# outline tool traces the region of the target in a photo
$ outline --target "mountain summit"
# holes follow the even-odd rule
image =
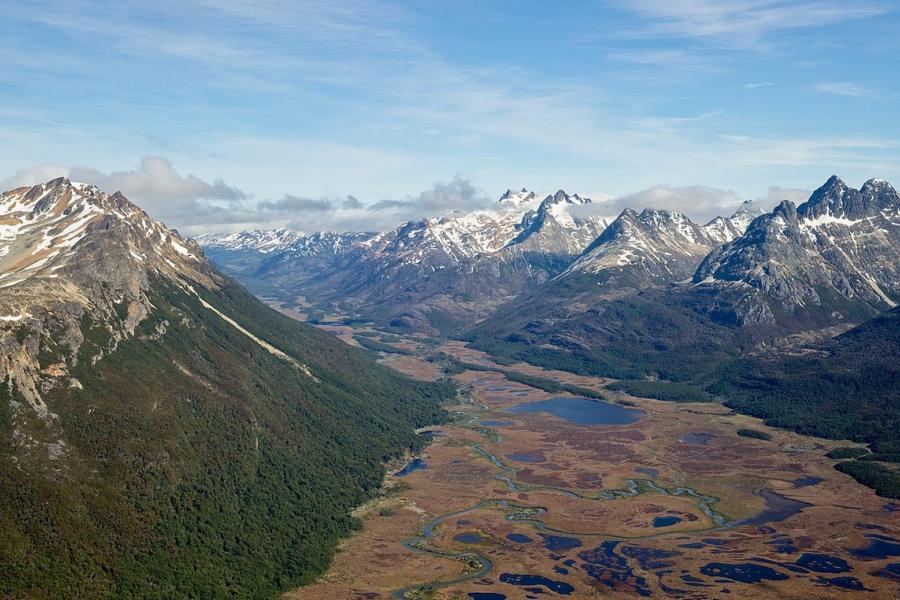
[[[774,323],[778,311],[808,315],[819,314],[818,318],[854,320],[894,306],[900,301],[900,198],[894,188],[882,180],[869,180],[858,190],[850,187],[834,175],[799,207],[785,200],[770,213],[753,221],[745,235],[717,249],[704,260],[694,276],[695,283],[708,286],[746,287],[744,305],[755,292],[763,293],[752,304],[757,308],[750,312],[754,321]]]

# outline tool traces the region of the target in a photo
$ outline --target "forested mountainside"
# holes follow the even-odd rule
[[[742,412],[763,418],[770,424],[816,436],[870,443],[873,453],[839,467],[887,497],[900,498],[900,442],[900,309],[896,308],[801,354],[755,357],[727,364],[707,386],[710,392],[726,400],[726,404]],[[896,464],[882,467],[878,462]]]
[[[325,567],[338,539],[356,527],[349,511],[376,491],[384,474],[384,462],[422,444],[413,428],[444,419],[440,403],[454,391],[443,385],[412,381],[374,363],[367,354],[309,326],[272,311],[209,265],[197,247],[155,222],[120,195],[109,196],[92,187],[61,179],[0,195],[3,228],[0,243],[0,532],[0,595],[11,598],[132,597],[268,597],[309,580]]]

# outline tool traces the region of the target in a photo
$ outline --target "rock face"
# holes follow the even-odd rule
[[[77,360],[83,339],[81,323],[85,317],[109,327],[112,343],[134,334],[135,328],[151,309],[149,297],[150,279],[155,276],[179,282],[188,280],[214,290],[222,281],[206,261],[198,246],[159,224],[120,194],[107,195],[95,187],[60,178],[40,185],[12,190],[0,195],[0,363],[0,381],[9,380],[41,416],[49,417],[39,389],[53,386]],[[37,357],[49,344],[61,350],[61,362],[42,368]],[[113,348],[101,348],[90,360],[96,361]]]
[[[639,213],[627,208],[583,253],[566,271],[561,277],[584,276],[595,278],[599,281],[607,281],[613,279],[629,279],[643,286],[682,280],[690,277],[700,262],[719,242],[711,236],[705,228],[693,222],[681,213],[658,210],[646,209]]]
[[[724,217],[720,216],[713,219],[706,224],[704,228],[711,237],[721,244],[731,241],[744,234],[752,221],[757,217],[765,214],[765,210],[756,206],[752,200],[746,200],[731,217]]]
[[[743,324],[774,324],[781,313],[794,317],[856,321],[895,306],[900,298],[900,198],[894,188],[882,180],[869,180],[858,190],[849,187],[837,177],[832,177],[804,203],[797,207],[785,200],[770,213],[753,221],[746,234],[715,250],[703,262],[692,279],[697,286],[724,290],[733,297],[734,319]]]
[[[698,225],[680,212],[646,209],[639,213],[627,208],[557,279],[594,285],[596,292],[603,293],[619,288],[640,289],[689,279],[703,259],[712,249],[742,234],[755,212],[748,201],[731,217],[719,217],[706,225]]]

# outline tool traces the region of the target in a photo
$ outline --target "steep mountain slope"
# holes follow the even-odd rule
[[[541,282],[559,273],[606,225],[602,218],[570,214],[573,207],[589,204],[590,200],[560,191],[540,201],[534,193],[523,190],[519,192],[507,191],[494,206],[488,209],[410,222],[393,231],[354,241],[346,251],[329,256],[330,264],[314,271],[301,265],[298,260],[282,252],[266,257],[252,275],[254,289],[276,290],[280,298],[291,301],[298,296],[321,306],[336,306],[344,311],[375,320],[383,325],[421,331],[450,330],[488,313],[496,304],[517,294],[525,287]],[[228,256],[217,259],[229,265]],[[207,245],[214,259],[216,251]]]
[[[813,193],[809,200],[798,207],[787,201],[782,202],[773,212],[753,222],[745,235],[711,253],[696,272],[693,282],[731,295],[734,308],[728,317],[744,325],[774,326],[799,319],[816,322],[857,321],[894,306],[900,298],[900,197],[888,183],[881,180],[869,180],[858,190],[849,187],[835,175]]]
[[[404,380],[328,335],[271,311],[210,266],[197,247],[148,217],[119,194],[109,196],[92,187],[61,179],[0,195],[0,521],[0,595],[7,597],[266,597],[311,578],[326,565],[337,539],[355,527],[348,511],[379,487],[385,460],[421,443],[412,429],[441,418],[438,401],[450,391],[441,386]]]

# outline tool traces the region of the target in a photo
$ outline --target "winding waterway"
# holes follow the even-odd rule
[[[632,536],[614,535],[598,531],[584,532],[563,530],[548,526],[538,517],[548,511],[545,507],[516,505],[504,499],[487,498],[465,509],[439,515],[424,525],[419,534],[401,541],[403,546],[414,552],[461,561],[465,566],[465,572],[458,577],[409,586],[393,591],[393,597],[401,600],[407,598],[407,594],[418,590],[443,588],[484,577],[493,571],[493,562],[481,553],[470,551],[457,552],[434,548],[428,544],[442,523],[475,510],[490,508],[498,508],[506,513],[506,520],[518,523],[526,523],[543,532],[583,537],[601,536],[605,539],[643,539],[657,537],[668,534],[663,532]],[[727,527],[729,518],[713,509],[718,498],[697,491],[689,487],[666,488],[658,485],[651,479],[627,479],[624,489],[604,490],[588,493],[547,485],[533,485],[517,482],[514,477],[519,468],[509,464],[485,449],[481,444],[474,443],[469,445],[470,450],[486,458],[500,471],[492,476],[513,492],[540,491],[549,491],[585,500],[604,501],[633,497],[650,492],[664,495],[689,497],[696,499],[698,509],[715,523],[715,527],[698,530],[707,531]],[[469,412],[461,417],[457,426],[474,429],[493,442],[499,442],[502,438],[501,433],[486,425],[493,422],[480,420],[480,416]],[[630,411],[626,418],[615,415],[615,422],[631,422],[637,418],[632,413],[640,411]],[[606,405],[602,408],[606,414],[613,414],[607,407],[621,408],[609,403],[596,403]],[[579,406],[578,416],[583,418],[589,408]],[[596,419],[590,419],[592,424],[603,423]],[[541,406],[538,410],[545,410],[547,406]],[[587,402],[596,402],[592,400],[578,399]],[[517,412],[534,412],[522,410]]]

